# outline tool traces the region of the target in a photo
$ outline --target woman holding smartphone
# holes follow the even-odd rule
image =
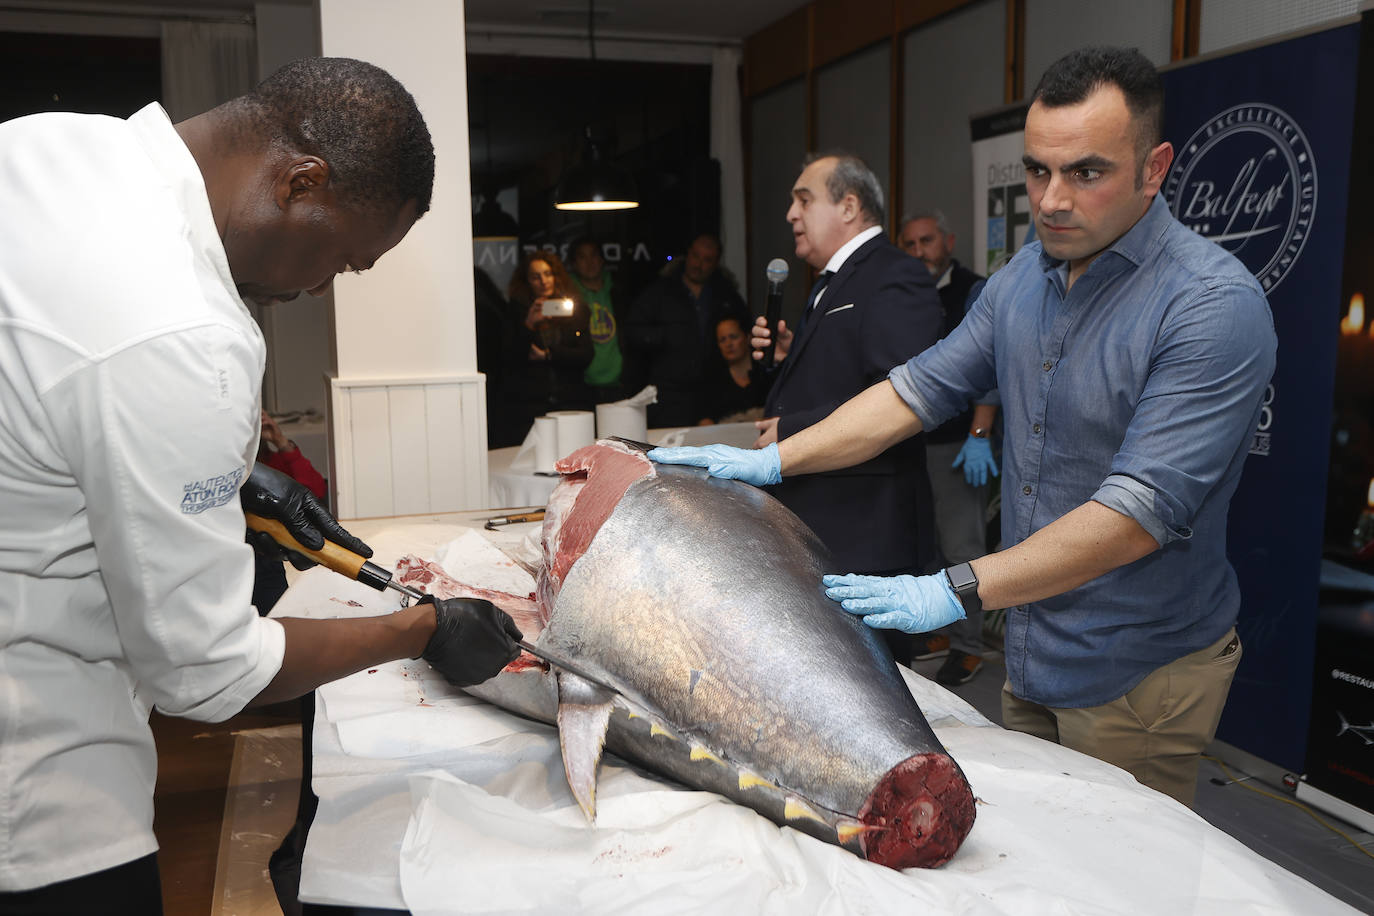
[[[590,331],[590,310],[578,295],[561,259],[553,252],[537,250],[525,254],[509,282],[509,297],[520,318],[520,329],[525,339],[525,365],[522,401],[532,418],[552,410],[591,409],[594,400],[582,376],[593,355],[594,347]]]

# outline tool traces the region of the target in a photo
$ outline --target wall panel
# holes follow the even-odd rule
[[[747,38],[745,42],[745,97],[751,97],[774,88],[805,73],[808,61],[809,23],[810,14],[807,7],[803,7]]]
[[[935,207],[944,211],[956,236],[956,257],[966,264],[970,263],[973,243],[972,176],[969,116],[1001,105],[1003,89],[1003,48],[1000,40],[1005,12],[1005,0],[982,0],[911,32],[904,38],[903,125],[903,211]]]
[[[816,0],[813,4],[815,21],[813,66],[821,66],[848,56],[890,36],[894,25],[894,12],[890,0],[867,0],[861,3],[850,0]]]
[[[862,157],[878,178],[890,208],[890,186],[889,142],[891,127],[890,107],[891,91],[890,77],[891,45],[886,41],[844,58],[818,71],[816,77],[817,150],[843,149]]]
[[[339,518],[350,518],[436,513],[483,508],[489,503],[483,376],[473,373],[455,377],[331,381],[330,434],[335,461],[330,471]]]
[[[789,261],[790,275],[785,287],[784,313],[790,320],[801,313],[810,284],[806,266],[795,257],[791,230],[784,218],[790,202],[790,191],[806,151],[806,103],[805,80],[798,79],[749,100],[750,165],[748,186],[750,223],[750,257],[747,277],[741,278],[741,287],[747,291],[749,304],[755,313],[763,313],[766,295],[765,267],[772,258],[781,257]]]
[[[1173,21],[1173,0],[1094,0],[1090,3],[1079,0],[1026,0],[1024,87],[1026,96],[1033,91],[1045,69],[1057,59],[1077,48],[1095,45],[1116,45],[1137,48],[1158,67],[1169,63]],[[1204,11],[1213,0],[1205,0]]]
[[[1239,44],[1268,38],[1320,24],[1339,17],[1356,14],[1359,10],[1361,0],[1304,0],[1298,3],[1291,0],[1207,0],[1201,6],[1199,53],[1206,53]]]

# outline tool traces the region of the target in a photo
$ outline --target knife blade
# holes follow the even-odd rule
[[[584,679],[598,686],[617,694],[622,692],[601,678],[589,673],[577,663],[571,662],[559,652],[551,652],[544,648],[535,646],[526,640],[517,641],[518,646],[524,651],[550,664]]]

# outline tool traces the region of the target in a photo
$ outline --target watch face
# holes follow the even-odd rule
[[[958,592],[971,587],[976,588],[977,584],[977,579],[968,563],[963,563],[946,569],[945,572],[952,589]]]

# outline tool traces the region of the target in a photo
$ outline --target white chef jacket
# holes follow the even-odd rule
[[[265,348],[259,330],[235,290],[199,168],[160,107],[153,103],[125,121],[101,116],[44,113],[0,124],[0,890],[29,889],[123,864],[157,849],[152,829],[156,757],[148,721],[149,709],[214,722],[234,715],[271,680],[283,661],[284,633],[278,622],[258,617],[250,602],[254,566],[237,493],[256,452]]]

